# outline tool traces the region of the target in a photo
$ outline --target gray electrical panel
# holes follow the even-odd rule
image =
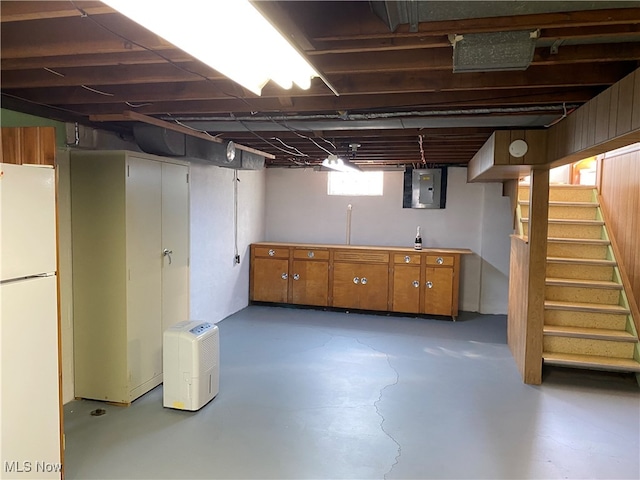
[[[404,208],[419,208],[440,209],[445,208],[446,198],[446,187],[447,169],[435,168],[433,169],[413,169],[405,172],[405,183],[403,205]]]

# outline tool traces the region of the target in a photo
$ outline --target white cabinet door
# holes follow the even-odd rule
[[[126,186],[126,239],[128,277],[127,282],[127,332],[128,342],[127,349],[130,380],[130,388],[134,390],[162,373],[162,354],[161,305],[159,300],[161,295],[161,266],[162,262],[161,223],[162,164],[152,160],[130,156],[127,163],[128,167]]]
[[[162,327],[163,331],[179,322],[189,320],[189,203],[188,166],[166,163],[162,163],[162,249],[171,252],[163,257],[162,270]]]

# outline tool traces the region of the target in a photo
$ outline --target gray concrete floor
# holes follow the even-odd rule
[[[640,478],[640,391],[631,376],[559,369],[546,370],[543,386],[523,385],[506,343],[506,317],[462,313],[457,323],[442,319],[418,319],[259,306],[251,306],[219,323],[221,355],[220,394],[198,413],[163,409],[161,385],[126,408],[90,401],[75,401],[65,405],[66,479],[121,478],[176,479],[207,478],[296,479],[559,478]],[[106,408],[106,415],[97,417],[89,415],[95,408]]]

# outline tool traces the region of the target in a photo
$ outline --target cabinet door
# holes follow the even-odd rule
[[[162,373],[162,338],[161,321],[162,315],[160,298],[162,289],[161,274],[162,261],[161,246],[161,227],[162,223],[161,208],[161,164],[155,161],[141,158],[129,157],[128,162],[126,189],[126,238],[127,266],[127,352],[130,388],[134,389]]]
[[[365,309],[387,311],[388,307],[389,267],[387,264],[362,264],[360,270],[360,290],[359,299],[360,301],[359,308]]]
[[[453,287],[453,269],[444,267],[427,267],[425,278],[425,313],[437,315],[452,315]]]
[[[333,300],[333,306],[338,307],[377,310],[387,310],[388,292],[388,266],[384,264],[346,263],[334,263]]]
[[[334,268],[333,289],[332,293],[333,299],[332,305],[335,307],[348,308],[359,308],[359,270],[360,264],[344,263],[334,263]],[[357,278],[358,283],[355,283]]]
[[[393,275],[393,287],[392,310],[397,312],[420,313],[420,294],[421,290],[420,286],[420,265],[395,265]]]
[[[167,254],[162,253],[162,332],[179,322],[189,320],[189,205],[188,166],[162,163],[162,234],[161,249],[163,253],[167,249]]]
[[[260,258],[256,257],[254,260],[253,273],[253,301],[274,302],[282,303],[287,302],[288,292],[288,259],[278,258]]]
[[[292,278],[292,303],[297,304],[307,305],[326,306],[328,302],[328,262],[321,261],[298,260],[293,262],[293,267],[291,272]]]

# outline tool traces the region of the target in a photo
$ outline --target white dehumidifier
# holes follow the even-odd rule
[[[196,321],[183,321],[164,331],[163,344],[163,406],[170,408],[194,411],[198,410],[210,401],[219,393],[219,335],[217,326],[206,322]]]

